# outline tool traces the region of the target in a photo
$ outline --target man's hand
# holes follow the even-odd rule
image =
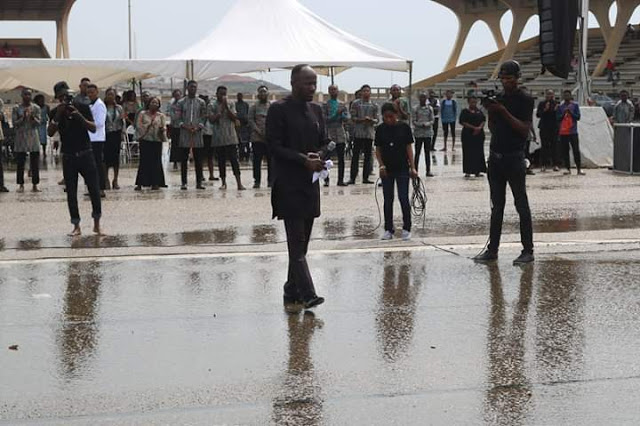
[[[386,178],[388,175],[386,168],[387,167],[381,166],[379,170],[379,174],[380,178]]]
[[[313,172],[319,172],[323,170],[325,165],[323,161],[320,158],[319,154],[315,153],[308,153],[307,158],[305,162],[305,167],[309,170]]]
[[[75,119],[82,118],[83,118],[81,114],[79,112],[75,107],[70,105],[71,106],[67,106],[67,110],[70,116]]]
[[[414,167],[411,167],[410,170],[410,176],[413,180],[414,179],[418,177],[418,173]]]
[[[506,107],[502,104],[498,102],[489,102],[485,105],[487,109],[490,114],[502,114],[506,112],[508,112],[507,111]]]

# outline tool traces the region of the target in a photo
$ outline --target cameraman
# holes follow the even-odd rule
[[[534,101],[528,94],[518,87],[518,81],[521,75],[520,66],[516,61],[509,60],[501,65],[499,75],[504,90],[495,97],[486,99],[484,103],[489,115],[489,125],[492,135],[490,146],[490,155],[488,163],[488,177],[490,188],[492,208],[489,244],[487,250],[474,258],[478,262],[489,262],[497,260],[504,215],[506,185],[509,184],[514,197],[515,206],[520,218],[521,241],[524,248],[520,256],[514,260],[514,264],[526,264],[534,261],[533,246],[532,220],[526,190],[525,146],[532,123]]]
[[[70,235],[75,236],[81,235],[80,220],[77,197],[78,175],[82,175],[88,188],[93,209],[92,216],[94,220],[94,234],[102,235],[100,227],[101,207],[100,188],[98,178],[98,172],[88,132],[95,133],[96,127],[89,106],[73,98],[69,93],[69,85],[63,81],[54,85],[54,93],[60,104],[51,112],[52,116],[48,128],[48,135],[53,136],[56,132],[60,133],[64,181],[66,186],[67,200],[72,223],[74,228]]]

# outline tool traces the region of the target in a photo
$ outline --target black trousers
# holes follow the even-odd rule
[[[415,166],[416,170],[419,170],[419,163],[421,152],[424,146],[425,159],[426,171],[427,174],[431,173],[431,156],[430,152],[432,145],[432,138],[427,137],[425,138],[416,138]]]
[[[194,158],[196,177],[196,181],[197,185],[201,185],[204,180],[203,171],[203,160],[204,148],[182,148],[181,169],[181,181],[182,185],[187,185],[188,180],[187,177],[188,173],[189,155],[190,150],[192,149]]]
[[[434,120],[433,129],[433,135],[430,148],[433,152],[435,150],[435,146],[438,133],[439,125],[439,118],[435,118]]]
[[[306,258],[314,221],[314,218],[284,218],[284,224],[287,237],[288,255],[289,260],[287,281],[284,286],[284,291],[285,295],[305,301],[317,296]]]
[[[557,129],[540,129],[541,149],[541,164],[543,167],[550,166],[554,166],[558,165],[557,145],[558,135]]]
[[[579,146],[579,140],[578,135],[561,135],[560,140],[563,150],[563,156],[565,169],[571,170],[570,155],[570,150],[573,150],[573,155],[577,170],[581,171],[581,156]]]
[[[100,189],[98,181],[98,172],[92,150],[87,150],[74,154],[62,154],[63,166],[63,173],[66,189],[68,207],[72,224],[76,225],[80,223],[80,216],[78,206],[77,191],[79,174],[83,177],[88,188],[92,205],[92,217],[99,220],[101,216],[101,206]]]
[[[4,187],[4,162],[2,144],[5,142],[2,140],[0,140],[0,187]]]
[[[409,199],[409,184],[410,178],[407,172],[395,174],[388,173],[388,176],[382,179],[384,199],[384,211],[385,231],[394,232],[393,213],[394,191],[394,183],[397,187],[398,197],[401,206],[403,221],[403,229],[410,232],[412,224],[411,217],[411,209]]]
[[[369,139],[355,138],[353,148],[350,175],[350,180],[353,181],[357,178],[359,166],[360,154],[363,150],[364,152],[363,181],[368,180],[372,165],[372,152],[373,140]]]
[[[455,128],[455,122],[449,123],[444,123],[443,121],[442,125],[444,138],[447,139],[449,134],[449,129],[451,130],[451,134],[454,141],[456,137]]]
[[[514,198],[515,206],[520,218],[520,227],[521,241],[525,251],[533,252],[533,240],[532,219],[526,189],[526,170],[524,162],[524,153],[498,158],[492,153],[489,160],[488,175],[492,203],[489,251],[498,252],[502,230],[504,211],[506,200],[506,185],[509,184]]]
[[[338,165],[338,183],[344,183],[345,165],[345,156],[346,142],[337,144],[334,152],[332,152],[330,157],[333,158],[335,153],[337,157]],[[325,178],[325,182],[329,182],[329,177]]]
[[[106,189],[106,181],[104,161],[104,152],[105,142],[92,142],[91,144],[97,169],[98,169],[98,179],[101,191]]]
[[[260,185],[261,181],[262,169],[262,164],[263,158],[267,164],[268,182],[271,183],[271,162],[267,147],[267,145],[263,142],[252,142],[253,154],[253,176],[255,184]]]
[[[228,145],[226,146],[217,147],[216,151],[218,159],[218,164],[220,176],[222,180],[226,180],[226,167],[227,159],[231,164],[234,176],[240,176],[241,173],[238,158],[238,145]]]
[[[33,185],[37,185],[40,183],[39,168],[39,164],[40,152],[29,152],[30,163],[30,167],[32,182]],[[27,153],[25,152],[16,152],[17,172],[17,185],[24,185],[25,182],[24,177]]]

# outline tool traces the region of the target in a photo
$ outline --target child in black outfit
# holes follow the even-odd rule
[[[394,183],[397,187],[399,200],[401,205],[403,217],[403,226],[402,239],[406,241],[411,238],[411,212],[409,200],[409,180],[418,176],[414,166],[413,135],[410,126],[403,122],[398,122],[398,113],[393,104],[387,103],[382,106],[383,123],[377,127],[375,137],[376,155],[380,168],[380,176],[382,180],[384,200],[385,231],[382,240],[391,240],[394,234],[393,217]]]

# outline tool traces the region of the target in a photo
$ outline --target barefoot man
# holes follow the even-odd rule
[[[67,200],[72,223],[74,227],[70,235],[75,236],[81,235],[80,218],[77,196],[78,176],[81,175],[84,179],[89,191],[93,210],[92,215],[94,222],[94,234],[102,235],[100,226],[101,208],[100,188],[97,167],[93,153],[88,132],[96,132],[96,127],[89,106],[72,98],[69,93],[69,85],[65,82],[59,82],[54,87],[54,93],[59,104],[53,112],[48,129],[49,136],[53,136],[56,132],[60,133],[64,181],[66,186]]]

